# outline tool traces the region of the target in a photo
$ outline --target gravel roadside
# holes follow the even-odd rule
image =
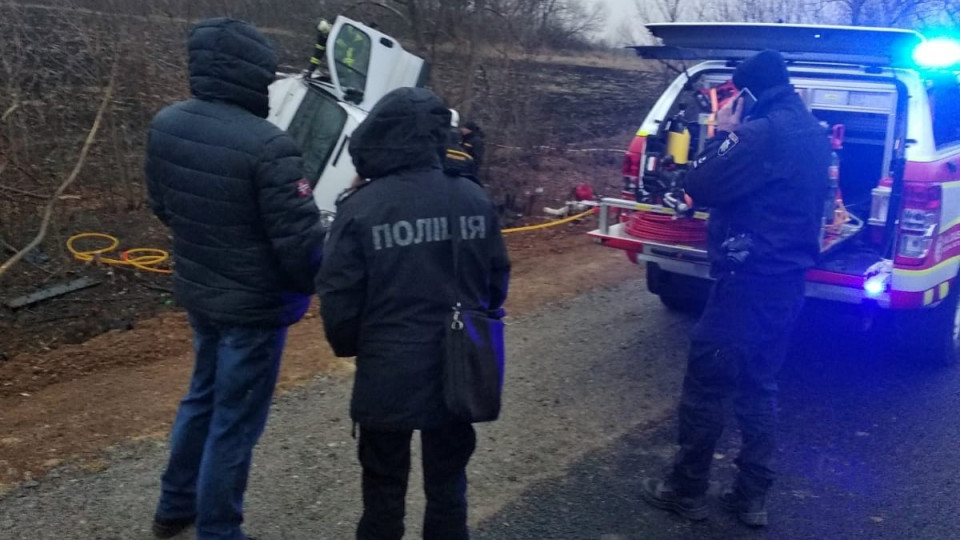
[[[656,426],[671,419],[682,373],[686,335],[692,320],[664,311],[656,298],[645,292],[639,279],[605,290],[598,290],[557,304],[550,304],[511,323],[508,329],[508,377],[503,418],[498,423],[480,426],[478,450],[470,466],[471,524],[476,524],[514,502],[534,483],[564,475],[571,463],[637,429]],[[277,400],[265,437],[257,450],[247,501],[247,532],[268,539],[350,539],[359,511],[359,474],[347,411],[350,388],[349,378],[323,377]],[[144,442],[113,449],[105,471],[93,474],[63,473],[32,487],[24,487],[0,501],[0,537],[7,539],[105,539],[133,540],[150,538],[148,527],[158,489],[158,475],[165,459],[165,443]],[[418,466],[414,465],[408,508],[408,537],[418,537],[423,506]],[[669,457],[670,446],[649,450]]]

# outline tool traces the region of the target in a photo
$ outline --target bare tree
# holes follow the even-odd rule
[[[835,3],[839,6],[843,18],[842,22],[855,25],[890,27],[914,27],[924,20],[931,18],[938,19],[944,14],[948,14],[948,4],[956,0],[839,0]]]
[[[687,12],[691,0],[634,0],[634,7],[641,20],[645,22],[679,22]]]

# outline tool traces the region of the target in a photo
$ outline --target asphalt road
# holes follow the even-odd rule
[[[777,467],[782,475],[770,496],[771,527],[758,532],[741,526],[715,505],[708,522],[690,523],[663,512],[647,508],[637,497],[641,477],[661,475],[669,464],[659,450],[675,439],[675,421],[634,429],[616,441],[572,464],[564,475],[539,483],[506,509],[481,524],[474,538],[483,540],[502,539],[727,540],[742,539],[813,540],[881,539],[902,540],[944,540],[960,538],[960,479],[960,369],[920,370],[906,358],[891,358],[881,343],[861,336],[831,317],[825,306],[809,306],[796,333],[790,358],[781,375],[781,441]],[[714,496],[734,478],[738,432],[729,428],[718,450],[711,491]]]
[[[910,539],[953,540],[960,537],[960,500],[954,490],[960,457],[960,371],[920,371],[902,360],[877,360],[880,345],[850,338],[814,310],[797,338],[793,355],[782,374],[782,449],[778,459],[782,477],[770,497],[772,527],[762,532],[749,531],[717,509],[706,523],[692,524],[645,506],[637,496],[641,477],[661,474],[670,461],[675,435],[674,412],[691,318],[666,312],[636,281],[549,306],[513,322],[509,328],[510,363],[504,416],[498,423],[481,426],[478,451],[470,466],[472,523],[475,539],[786,539]],[[268,539],[350,539],[359,509],[359,477],[346,413],[349,379],[320,378],[278,400],[257,454],[247,502],[247,532]],[[0,500],[0,539],[146,539],[166,445],[147,441],[110,450],[106,471],[83,474],[64,471]],[[717,454],[716,485],[731,478],[737,433],[732,428]],[[417,538],[423,505],[419,482],[413,481],[409,506],[408,538]]]

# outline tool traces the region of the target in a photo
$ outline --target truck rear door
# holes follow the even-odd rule
[[[908,30],[841,27],[837,26],[734,23],[659,23],[646,25],[647,29],[662,42],[663,46],[638,46],[634,48],[641,57],[652,59],[677,60],[742,60],[770,47],[781,52],[789,62],[820,62],[867,66],[900,67],[910,65],[912,52],[923,40],[921,34]]]

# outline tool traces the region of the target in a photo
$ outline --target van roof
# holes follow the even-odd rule
[[[663,42],[662,46],[633,46],[639,56],[650,59],[679,60],[723,60],[735,62],[751,56],[764,49],[775,49],[780,51],[788,61],[848,64],[883,67],[910,67],[913,50],[924,41],[924,37],[915,31],[899,29],[812,25],[749,23],[657,23],[645,25],[647,29]]]

